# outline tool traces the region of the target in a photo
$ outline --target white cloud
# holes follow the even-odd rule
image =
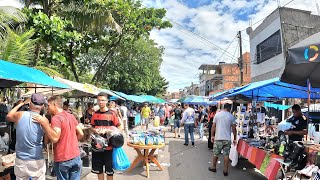
[[[160,45],[166,47],[163,58],[164,60],[161,69],[161,73],[170,83],[169,91],[174,91],[198,81],[198,67],[202,64],[208,63],[215,64],[222,53],[221,49],[215,48],[216,45],[223,49],[227,47],[234,38],[236,38],[226,53],[219,61],[234,62],[233,53],[237,57],[239,56],[238,49],[238,40],[235,36],[239,30],[245,30],[249,25],[250,20],[253,23],[260,21],[253,26],[253,29],[260,24],[264,18],[274,11],[278,7],[277,0],[231,0],[213,1],[209,5],[207,0],[199,1],[190,1],[194,3],[197,2],[199,6],[196,8],[188,7],[187,0],[143,0],[144,5],[160,8],[165,8],[167,11],[167,18],[184,26],[188,29],[192,31],[213,43],[212,44],[202,40],[178,25],[172,22],[174,28],[157,31],[153,31],[150,36]],[[288,7],[312,11],[313,14],[317,14],[316,3],[320,3],[320,0],[294,0],[285,7]],[[243,51],[250,49],[249,43],[249,39],[245,31],[242,31],[243,43]],[[281,7],[292,0],[280,0]]]

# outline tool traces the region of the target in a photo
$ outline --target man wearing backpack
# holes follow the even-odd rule
[[[182,113],[181,104],[179,103],[173,111],[172,114],[173,115],[175,116],[174,121],[174,129],[175,135],[174,139],[175,138],[177,137],[177,133],[178,133],[178,137],[181,137],[180,136],[180,121],[182,118]]]

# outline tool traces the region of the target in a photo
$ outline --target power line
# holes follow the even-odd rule
[[[214,47],[215,51],[216,50],[224,51],[224,49],[218,46],[207,39],[194,32],[190,30],[184,26],[166,17],[164,18],[168,19],[171,23],[172,22],[185,30],[189,33],[190,33],[195,36],[199,39],[200,39],[206,43]],[[231,54],[227,52],[226,52],[229,57],[232,58],[236,58],[231,56],[233,55]]]
[[[229,48],[236,38],[238,36],[236,35],[228,46],[224,51],[222,55],[221,53],[221,55],[218,59],[214,64],[218,62],[219,62],[219,61],[225,53]],[[233,56],[234,56],[234,55],[233,54]]]
[[[293,2],[295,0],[292,0],[290,1],[283,6],[281,7],[284,7],[289,4]]]
[[[207,43],[207,45],[209,44],[213,46],[215,50],[216,50],[224,51],[224,49],[213,43],[207,39],[196,33],[190,30],[186,27],[171,19],[167,17],[163,17],[166,19],[170,21],[171,22],[172,22],[185,30],[198,38]],[[231,54],[227,52],[226,52],[230,58],[234,59],[235,57]],[[143,7],[147,8],[146,6],[142,4]]]

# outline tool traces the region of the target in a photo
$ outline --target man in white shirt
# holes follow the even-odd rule
[[[192,144],[191,148],[192,147],[195,147],[194,140],[194,136],[195,118],[195,111],[192,107],[191,109],[188,104],[184,104],[184,109],[185,109],[182,115],[182,116],[181,124],[184,124],[185,137],[185,141],[184,145],[187,146],[188,146],[189,142],[188,135],[190,132],[190,136]]]
[[[211,130],[211,134],[212,134],[211,140],[214,144],[214,149],[213,154],[214,152],[213,161],[213,166],[208,168],[211,172],[216,172],[216,166],[218,158],[218,157],[221,153],[222,149],[223,151],[224,159],[224,163],[223,172],[224,176],[228,176],[229,156],[231,145],[231,130],[232,130],[234,137],[233,143],[235,146],[237,142],[236,139],[236,122],[234,116],[230,113],[231,109],[231,104],[224,104],[224,109],[220,112],[217,113],[214,118],[213,123]]]

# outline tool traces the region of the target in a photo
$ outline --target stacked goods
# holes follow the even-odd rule
[[[131,138],[131,140],[129,142],[135,145],[145,145],[149,146],[156,145],[164,145],[164,136],[158,133],[147,131],[149,132],[132,132],[130,136]]]

